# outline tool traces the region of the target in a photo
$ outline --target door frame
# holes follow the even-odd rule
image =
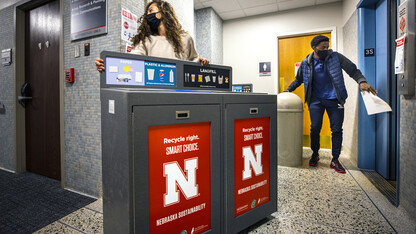
[[[335,50],[337,50],[337,31],[336,27],[330,27],[326,28],[320,28],[308,30],[301,31],[289,32],[281,33],[277,34],[276,39],[275,48],[272,50],[277,52],[276,53],[273,57],[274,60],[272,64],[276,67],[274,76],[275,74],[274,85],[274,94],[278,95],[279,86],[278,88],[279,82],[279,74],[278,67],[279,55],[278,57],[279,52],[278,47],[279,49],[279,39],[280,39],[299,36],[304,36],[313,34],[326,33],[331,33],[331,47]]]
[[[40,6],[51,1],[52,0],[25,0],[16,4],[14,9],[15,35],[16,54],[15,67],[15,87],[16,97],[19,96],[21,86],[25,81],[25,69],[16,69],[19,67],[25,67],[25,29],[26,31],[25,19],[26,13],[30,10]],[[63,66],[64,30],[63,23],[64,19],[63,15],[64,11],[64,0],[58,0],[60,5],[60,24],[61,26],[59,56],[60,60],[59,67],[59,89],[60,107],[59,111],[60,119],[60,142],[61,176],[61,186],[65,188],[65,169],[64,120],[64,77]],[[16,145],[16,172],[22,172],[26,171],[26,146],[25,109],[18,103],[16,98],[16,137],[15,141]]]

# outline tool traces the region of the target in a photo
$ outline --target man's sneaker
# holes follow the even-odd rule
[[[310,166],[314,166],[314,167],[318,165],[319,158],[319,154],[312,154],[312,156],[310,160],[309,159],[309,164]]]
[[[332,161],[331,162],[330,167],[334,169],[336,172],[341,173],[346,173],[345,170],[338,160],[334,160]]]

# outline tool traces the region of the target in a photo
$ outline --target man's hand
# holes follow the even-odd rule
[[[373,95],[377,95],[377,91],[366,82],[361,82],[360,85],[360,89],[362,92],[367,91],[373,94]]]
[[[197,62],[198,62],[203,66],[205,66],[209,64],[209,60],[208,59],[200,58],[199,58]]]
[[[100,72],[104,70],[105,69],[104,66],[104,60],[100,58],[96,58],[95,62],[96,68],[97,66],[97,71],[101,71]]]

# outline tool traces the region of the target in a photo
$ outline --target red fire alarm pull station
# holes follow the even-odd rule
[[[65,82],[69,83],[73,83],[74,81],[74,68],[68,68],[70,69],[65,69]]]

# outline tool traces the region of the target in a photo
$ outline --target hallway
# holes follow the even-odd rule
[[[311,153],[310,149],[304,148],[303,166],[298,168],[278,166],[278,211],[267,219],[249,228],[246,233],[407,233],[416,233],[416,222],[409,217],[406,212],[393,206],[370,182],[363,173],[356,168],[342,155],[341,160],[347,170],[347,174],[339,174],[329,168],[330,156],[330,151],[320,150],[321,158],[318,168],[308,168],[308,158]],[[39,230],[34,233],[103,233],[103,227],[102,199],[98,200]]]

